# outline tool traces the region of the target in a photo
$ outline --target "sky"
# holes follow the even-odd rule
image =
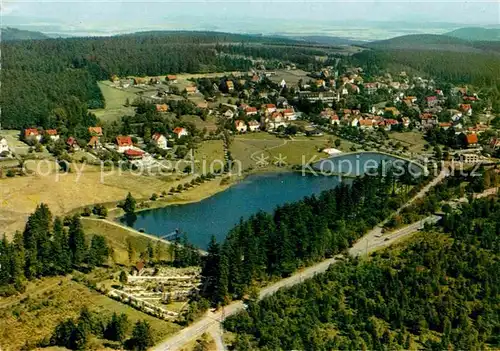
[[[474,25],[489,25],[500,26],[500,0],[492,1],[469,0],[453,1],[448,0],[436,2],[428,0],[420,1],[365,0],[281,1],[267,1],[245,0],[220,1],[210,0],[200,1],[188,0],[180,1],[158,0],[149,1],[113,0],[97,0],[83,1],[67,0],[51,1],[43,0],[31,1],[3,0],[1,12],[2,25],[51,33],[60,33],[76,35],[105,35],[146,30],[168,30],[175,29],[198,30],[213,30],[245,33],[286,34],[322,34],[355,38],[392,36],[399,34],[430,32],[434,33],[445,32],[455,28]]]

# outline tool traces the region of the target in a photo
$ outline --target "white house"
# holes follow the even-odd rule
[[[235,123],[235,127],[237,132],[241,133],[245,133],[247,130],[247,126],[245,122],[246,121],[240,120],[236,120]]]
[[[267,129],[270,130],[274,130],[280,127],[280,126],[287,127],[288,125],[285,118],[284,117],[281,113],[278,112],[274,112],[270,117],[266,118]]]
[[[45,130],[45,133],[51,140],[56,141],[60,139],[60,137],[56,129],[48,129],[50,130]]]
[[[155,145],[156,146],[161,149],[165,149],[164,150],[168,149],[167,143],[167,139],[164,135],[159,133],[155,133],[152,137],[152,140]]]
[[[251,132],[255,132],[260,130],[260,123],[258,121],[252,120],[248,123],[249,128]]]
[[[187,136],[189,134],[185,128],[181,127],[176,127],[173,131],[173,133],[177,135],[177,138],[181,138],[183,136]]]
[[[284,117],[288,120],[297,120],[295,112],[293,108],[289,108],[282,111]]]
[[[234,112],[231,110],[229,109],[222,115],[228,119],[232,119],[234,116]]]
[[[9,148],[7,140],[5,138],[0,136],[0,154],[4,152],[9,152]]]

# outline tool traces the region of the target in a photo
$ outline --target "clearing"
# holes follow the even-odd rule
[[[423,134],[420,132],[390,132],[388,134],[390,139],[401,142],[402,145],[407,146],[410,152],[419,153],[424,152],[424,146],[428,142],[423,138]]]
[[[125,104],[127,97],[131,104],[137,97],[136,93],[128,89],[120,89],[113,86],[111,82],[107,81],[100,81],[98,85],[105,99],[105,109],[99,109],[91,110],[100,120],[107,122],[117,120],[123,116],[126,115],[134,116],[135,111],[134,107],[126,107]]]

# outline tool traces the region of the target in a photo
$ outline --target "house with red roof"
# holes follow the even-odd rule
[[[266,115],[272,114],[273,113],[277,111],[277,109],[275,105],[273,104],[263,104],[262,107],[263,110]]]
[[[39,133],[38,129],[34,128],[29,128],[24,130],[24,139],[27,140],[34,140],[39,141],[42,139],[42,135]]]
[[[60,139],[60,137],[56,129],[47,129],[49,130],[45,130],[45,134],[47,137],[53,141],[56,141]]]
[[[465,134],[461,133],[464,137],[465,144],[468,148],[477,147],[479,142],[477,134]]]
[[[70,150],[76,151],[80,150],[80,147],[75,137],[70,136],[66,141],[67,146],[71,149]]]
[[[365,130],[369,130],[373,129],[373,120],[371,119],[360,119],[358,123],[359,128]]]
[[[283,115],[285,118],[286,119],[290,121],[292,120],[296,120],[296,116],[295,112],[293,108],[289,108],[281,111]]]
[[[177,83],[177,79],[176,75],[167,75],[165,79],[167,82],[172,83]]]
[[[164,150],[168,149],[167,142],[167,138],[162,134],[157,132],[152,135],[152,141],[156,147],[157,147]]]
[[[251,107],[249,106],[245,108],[246,117],[247,116],[256,115],[258,112],[256,107]]]
[[[250,131],[252,132],[256,132],[260,130],[260,124],[259,122],[255,120],[252,120],[248,122],[248,126]]]
[[[156,111],[161,113],[168,112],[168,105],[166,104],[156,104]]]
[[[92,136],[87,144],[87,146],[91,148],[92,149],[98,149],[102,148],[102,144],[100,142],[99,137],[94,135],[95,136]]]
[[[189,94],[194,94],[198,92],[197,87],[195,86],[189,86],[185,88],[186,93]]]
[[[124,153],[125,151],[133,148],[133,144],[132,139],[130,136],[118,136],[116,137],[117,151],[120,153]]]
[[[441,122],[443,123],[439,123],[439,127],[445,129],[443,130],[448,130],[451,126],[452,128],[452,123],[446,122]]]
[[[189,134],[187,130],[185,128],[181,127],[176,127],[173,131],[174,135],[175,133],[178,139],[182,137],[183,136],[187,136]]]
[[[246,132],[248,128],[245,122],[246,121],[241,120],[237,120],[233,123],[235,123],[235,128],[237,132],[242,133],[246,133]]]
[[[421,124],[424,129],[428,129],[433,127],[437,125],[438,121],[438,118],[432,114],[430,113],[424,113],[420,116],[421,122]]]
[[[377,83],[364,83],[364,88],[368,95],[370,95],[376,92],[378,87]]]
[[[144,152],[144,151],[137,149],[128,149],[124,151],[125,158],[126,157],[130,160],[138,159],[142,159],[145,153]]]
[[[472,108],[470,104],[460,104],[459,109],[468,116],[471,116],[472,114]]]
[[[426,97],[427,106],[430,108],[436,106],[438,104],[438,100],[437,96],[428,96],[430,97]]]
[[[91,135],[100,136],[104,135],[103,134],[102,127],[98,126],[94,126],[96,127],[89,127],[88,130]]]

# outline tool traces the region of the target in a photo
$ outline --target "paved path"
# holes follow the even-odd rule
[[[121,224],[117,222],[106,219],[87,217],[82,217],[82,219],[87,220],[98,221],[106,223],[120,228],[128,231],[134,234],[143,236],[147,237],[152,240],[158,240],[163,242],[168,245],[170,245],[173,243],[170,241],[166,240],[154,235],[141,232],[132,228]],[[199,249],[198,250],[202,256],[207,254],[207,252],[206,251]]]
[[[210,328],[215,326],[226,318],[238,312],[244,308],[244,303],[240,301],[236,301],[224,307],[223,311],[212,312],[208,312],[205,317],[166,340],[152,349],[156,351],[170,351],[180,349],[185,343],[207,331]],[[433,223],[437,222],[440,218],[439,216],[431,216],[422,220],[392,232],[382,235],[382,226],[388,219],[384,220],[381,224],[375,227],[353,245],[349,250],[350,256],[357,256],[369,253],[388,246],[400,239],[413,233],[422,227],[425,222]],[[291,276],[261,289],[258,297],[261,299],[274,293],[281,288],[295,285],[317,274],[325,272],[329,266],[338,260],[334,257],[325,260],[321,262],[297,272]],[[447,167],[441,171],[439,175],[425,186],[411,199],[395,212],[398,213],[404,208],[408,206],[416,200],[424,196],[431,188],[439,183],[450,174]]]
[[[243,301],[236,301],[224,307],[224,311],[208,312],[205,317],[166,340],[152,349],[156,351],[166,351],[179,350],[186,342],[197,337],[212,328],[217,328],[219,323],[228,317],[242,310],[244,307]],[[368,233],[349,250],[349,255],[356,256],[369,252],[391,245],[398,240],[415,232],[422,226],[424,222],[435,222],[441,217],[435,216],[431,216],[423,220],[380,237],[378,227]],[[337,262],[338,258],[333,257],[325,260],[319,263],[304,269],[285,279],[283,279],[262,289],[259,294],[260,299],[273,294],[281,288],[292,286],[312,277],[317,274],[325,272],[331,264]]]

